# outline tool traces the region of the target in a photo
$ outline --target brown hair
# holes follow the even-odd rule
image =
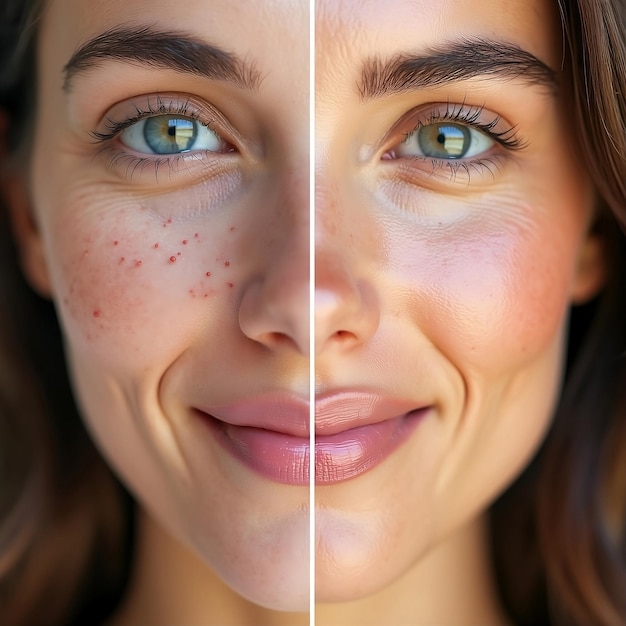
[[[596,301],[572,311],[566,383],[551,431],[533,463],[492,508],[493,550],[503,601],[516,623],[573,626],[626,624],[626,354],[626,243],[618,225],[626,228],[626,0],[559,0],[564,33],[564,65],[572,79],[576,136],[599,195],[598,232],[605,240],[611,271],[606,288]],[[0,312],[0,613],[4,625],[93,623],[110,613],[125,586],[130,544],[128,502],[85,434],[74,406],[62,359],[61,341],[52,306],[31,293],[18,275],[13,247],[4,239],[0,244],[0,294],[8,300]],[[0,106],[27,133],[30,113],[23,103],[34,102],[33,44],[40,1],[5,0],[0,6]],[[0,236],[8,240],[6,217],[1,217]]]
[[[550,433],[534,462],[492,508],[493,551],[505,604],[518,624],[540,624],[616,626],[626,624],[626,322],[626,243],[623,232],[626,227],[626,2],[619,0],[559,0],[564,36],[564,63],[572,78],[575,135],[579,138],[580,149],[599,196],[597,232],[604,240],[611,268],[607,286],[597,301],[572,311],[567,378]]]
[[[132,538],[132,502],[92,445],[78,415],[64,363],[62,339],[52,304],[36,295],[24,281],[16,260],[18,256],[10,237],[11,229],[6,211],[0,210],[0,416],[0,621],[7,626],[17,626],[98,623],[113,612],[128,579]],[[0,148],[0,178],[12,175],[11,168],[20,169],[35,104],[34,44],[37,20],[41,10],[41,1],[6,0],[0,4],[0,113],[8,114],[11,132],[5,134],[18,143]]]

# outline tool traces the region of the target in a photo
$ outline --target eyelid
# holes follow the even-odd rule
[[[113,105],[107,112],[97,126],[95,130],[90,133],[97,142],[105,142],[118,136],[124,130],[133,124],[143,119],[160,115],[178,115],[194,119],[211,129],[225,141],[236,147],[239,152],[251,153],[249,141],[235,128],[221,111],[211,104],[193,95],[177,93],[158,93],[133,97]]]
[[[484,106],[469,105],[465,103],[436,102],[421,105],[410,110],[399,119],[386,136],[384,143],[387,152],[392,148],[400,144],[404,139],[424,126],[444,121],[448,121],[467,126],[483,133],[505,148],[512,151],[523,149],[526,144],[518,135],[516,127],[499,114],[489,110]]]

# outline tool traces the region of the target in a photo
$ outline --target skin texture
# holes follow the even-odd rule
[[[424,54],[443,44],[479,37],[520,46],[559,73],[561,48],[558,21],[547,2],[462,0],[400,2],[319,0],[316,6],[316,391],[322,395],[338,390],[364,390],[432,407],[408,440],[381,464],[357,478],[316,489],[316,612],[319,624],[440,623],[505,623],[494,593],[484,532],[484,509],[527,463],[547,430],[562,377],[564,344],[569,306],[592,296],[602,284],[603,271],[599,243],[587,234],[593,215],[593,190],[580,164],[566,109],[567,83],[557,92],[516,79],[478,78],[365,100],[358,95],[363,64],[374,56],[386,61],[401,53]],[[455,170],[446,162],[408,157],[405,139],[418,124],[471,106],[481,110],[478,121],[519,137],[524,147],[513,151],[496,142]]]
[[[308,597],[308,491],[303,488],[269,483],[239,464],[208,436],[192,410],[278,390],[308,397],[308,73],[307,6],[292,2],[247,3],[245,21],[237,3],[194,0],[185,3],[58,0],[50,5],[41,23],[39,95],[28,190],[10,190],[26,270],[34,285],[57,302],[77,395],[96,443],[142,504],[136,574],[118,623],[298,623],[308,616],[270,611],[305,611]],[[316,575],[318,624],[506,623],[494,595],[485,542],[484,509],[527,463],[547,429],[560,382],[568,308],[592,296],[603,282],[598,242],[587,234],[593,218],[593,191],[579,162],[566,111],[566,84],[558,96],[519,80],[479,79],[362,101],[358,89],[362,64],[375,55],[385,60],[401,52],[423,53],[443,43],[476,36],[517,44],[557,70],[560,64],[559,24],[543,2],[422,1],[400,2],[319,0],[316,6],[316,334],[316,391],[363,390],[432,407],[410,438],[385,461],[360,477],[316,490]],[[74,77],[65,91],[62,68],[80,43],[118,25],[141,28],[148,24],[183,32],[236,53],[257,69],[261,80],[255,90],[140,64],[106,61]],[[183,97],[225,140],[218,155],[196,155],[170,164],[133,161],[117,139],[96,145],[92,133],[106,131],[106,117],[129,115],[156,102],[155,94],[172,103]],[[486,164],[461,167],[408,158],[403,140],[420,123],[451,109],[482,107],[480,121],[520,137],[525,148],[514,151],[492,144]]]
[[[275,391],[308,398],[309,269],[308,144],[308,6],[304,2],[281,1],[246,4],[247,20],[241,21],[241,3],[196,1],[176,3],[133,0],[98,2],[62,0],[49,4],[41,24],[39,47],[40,76],[28,198],[14,192],[14,211],[27,273],[39,290],[55,299],[63,328],[75,389],[89,429],[107,459],[136,495],[142,507],[137,570],[121,623],[296,623],[309,621],[306,614],[274,614],[273,610],[307,612],[309,591],[308,540],[308,488],[273,483],[253,473],[221,448],[192,409],[228,403]],[[106,60],[72,76],[70,85],[63,89],[63,68],[80,44],[108,30],[119,27],[175,30],[235,54],[254,69],[259,79],[253,89],[138,62]],[[215,154],[202,151],[148,161],[117,137],[98,144],[92,133],[107,131],[107,118],[120,121],[158,102],[185,103],[224,140]]]

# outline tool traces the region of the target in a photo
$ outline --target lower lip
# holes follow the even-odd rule
[[[310,467],[310,450],[309,439],[263,429],[229,424],[203,413],[205,419],[219,443],[238,460],[262,477],[278,483],[303,486],[309,485]]]
[[[332,435],[317,435],[315,446],[315,485],[325,486],[345,481],[361,475],[374,468],[392,454],[412,433],[429,409],[425,408],[385,421],[351,429]],[[218,442],[237,459],[260,476],[278,483],[302,486],[309,485],[310,467],[310,450],[309,439],[258,428],[232,425],[203,414]]]
[[[374,468],[392,454],[402,443],[408,439],[419,423],[429,410],[426,408],[413,411],[405,415],[377,423],[351,429],[334,435],[316,436],[315,452],[316,458],[316,485],[324,486],[346,481],[361,475]]]

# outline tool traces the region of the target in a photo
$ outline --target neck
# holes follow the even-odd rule
[[[338,604],[317,604],[316,609],[316,625],[327,626],[337,624],[367,626],[377,624],[447,625],[474,624],[485,626],[504,626],[510,623],[499,603],[490,558],[486,517],[482,517],[469,524],[437,546],[399,579],[380,592],[356,601]]]
[[[177,541],[158,524],[152,517],[140,509],[137,522],[137,540],[133,575],[125,601],[109,626],[129,626],[140,624],[162,625],[179,624],[205,626],[219,625],[242,626],[253,624],[261,626],[308,626],[309,614],[283,613],[269,610],[247,601],[225,585],[213,571],[198,557]]]

